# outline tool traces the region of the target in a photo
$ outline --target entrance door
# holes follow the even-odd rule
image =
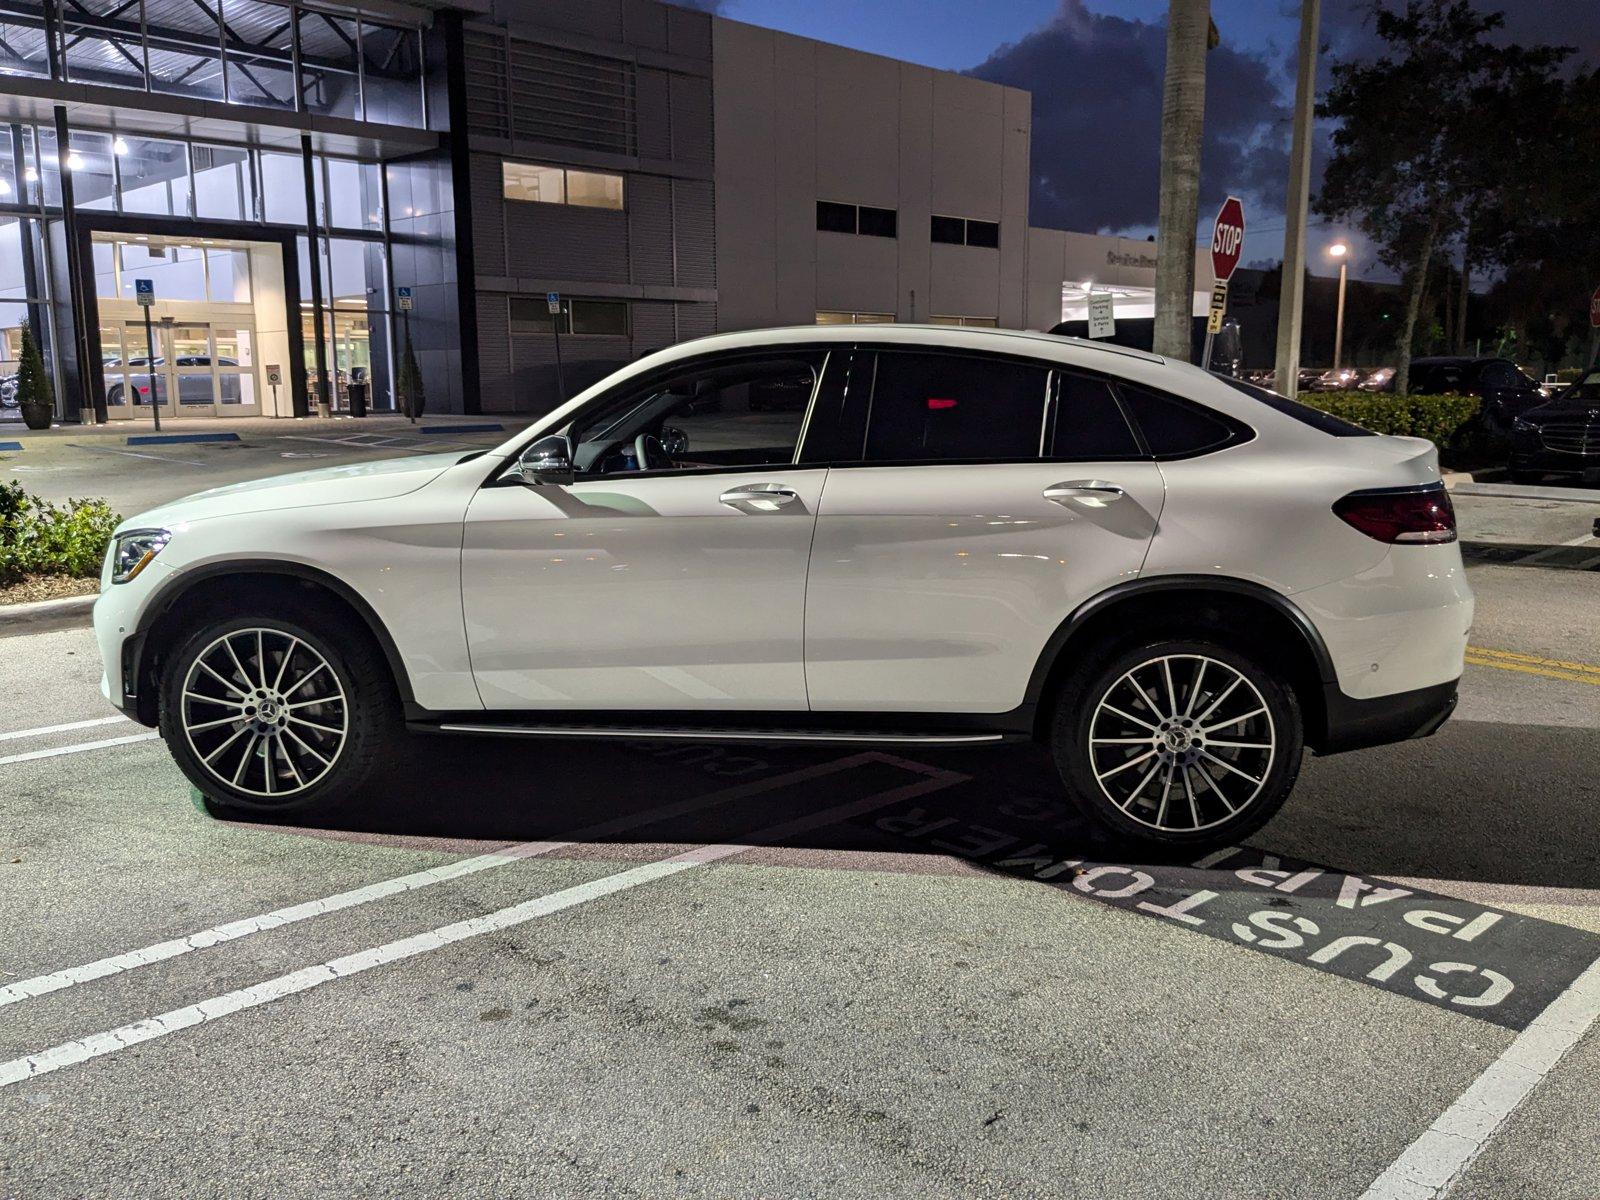
[[[152,371],[144,322],[126,322],[121,331],[122,357],[114,363],[108,358],[105,368],[108,414],[120,417],[148,413],[151,403],[158,403],[162,417],[258,415],[259,411],[253,326],[233,320],[224,325],[187,320],[152,323],[156,360]],[[102,344],[104,354],[109,344],[103,331]]]

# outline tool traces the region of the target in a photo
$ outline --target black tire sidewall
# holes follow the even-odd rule
[[[1119,841],[1153,846],[1203,848],[1232,844],[1261,828],[1276,814],[1294,787],[1304,750],[1302,713],[1292,688],[1271,668],[1249,654],[1204,638],[1146,639],[1090,667],[1068,682],[1057,706],[1051,732],[1051,746],[1057,769],[1072,799],[1089,818]],[[1152,658],[1187,654],[1203,654],[1238,670],[1257,688],[1268,706],[1279,744],[1264,786],[1247,807],[1233,818],[1199,831],[1175,832],[1159,831],[1128,817],[1105,795],[1091,769],[1088,744],[1090,724],[1099,701],[1125,672]]]
[[[391,753],[403,727],[385,662],[363,637],[352,637],[347,624],[315,607],[292,616],[261,612],[208,621],[183,638],[164,664],[160,686],[159,730],[174,758],[189,780],[212,805],[224,809],[260,814],[299,812],[332,808],[347,799],[369,780],[378,764]],[[263,627],[298,638],[326,659],[345,694],[348,712],[346,741],[333,767],[317,783],[287,799],[274,801],[239,790],[210,772],[191,747],[181,723],[181,690],[197,654],[227,632]]]

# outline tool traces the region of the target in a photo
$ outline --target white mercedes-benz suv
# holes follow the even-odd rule
[[[620,370],[494,450],[329,469],[215,489],[139,515],[117,531],[94,614],[109,700],[138,722],[158,727],[184,773],[215,806],[260,812],[329,804],[357,794],[410,730],[543,736],[964,745],[1036,739],[1048,743],[1067,791],[1086,813],[1121,839],[1194,847],[1237,840],[1267,821],[1291,791],[1305,749],[1325,754],[1431,734],[1453,710],[1473,605],[1432,443],[1376,435],[1259,389],[1139,352],[1045,335],[902,325],[769,330],[709,337],[654,354]]]

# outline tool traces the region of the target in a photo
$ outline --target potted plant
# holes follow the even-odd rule
[[[18,406],[26,426],[33,430],[44,430],[49,428],[53,420],[55,407],[52,383],[28,321],[23,321],[21,328],[21,346],[17,382],[17,394]]]

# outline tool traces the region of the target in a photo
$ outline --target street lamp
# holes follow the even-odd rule
[[[1342,340],[1349,249],[1346,243],[1339,241],[1328,246],[1326,253],[1339,262],[1339,279],[1336,318],[1336,326],[1333,362],[1333,369],[1336,373],[1341,366]]]

